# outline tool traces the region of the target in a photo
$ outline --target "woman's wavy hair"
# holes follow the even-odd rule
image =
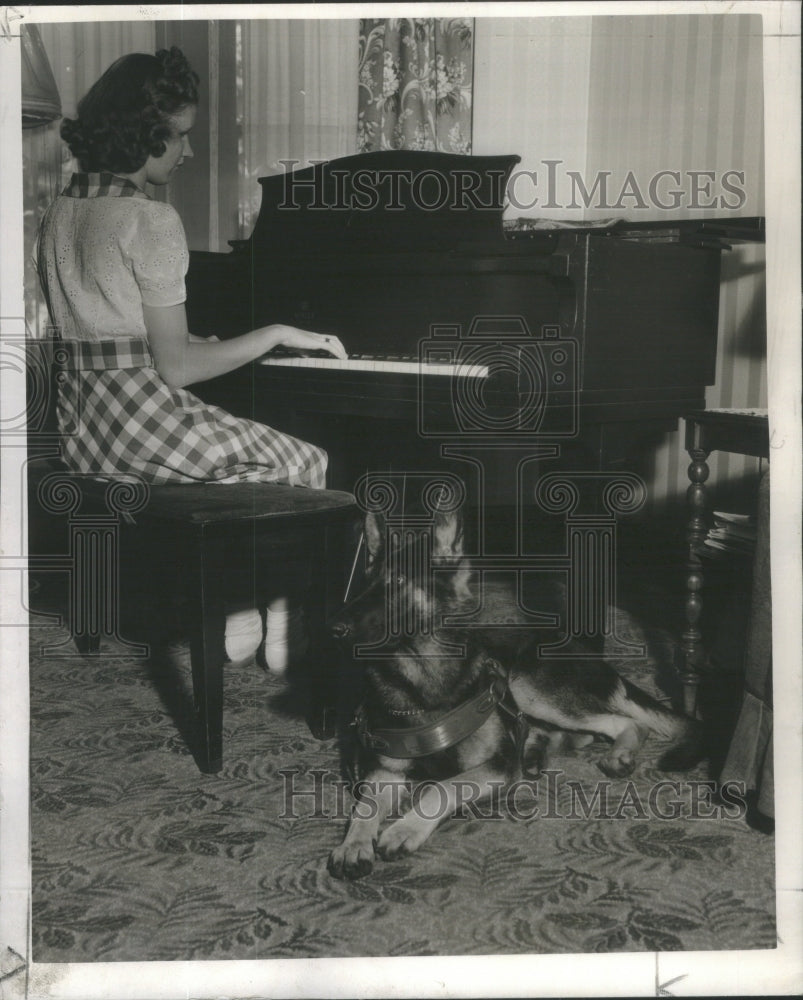
[[[189,105],[198,105],[198,79],[180,48],[158,50],[155,55],[136,53],[124,56],[113,63],[79,102],[76,119],[64,119],[60,133],[84,172],[108,171],[122,173],[133,173],[141,168],[150,155],[157,158],[165,153],[165,141],[172,133],[167,118]]]

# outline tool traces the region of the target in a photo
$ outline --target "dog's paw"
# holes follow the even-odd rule
[[[368,845],[344,843],[330,853],[327,865],[328,872],[335,878],[341,879],[346,878],[352,880],[360,878],[372,873],[375,855],[373,844]]]
[[[426,840],[429,834],[429,830],[415,827],[412,823],[399,820],[386,829],[379,838],[376,851],[377,855],[385,861],[391,862],[410,854],[417,850]]]
[[[610,777],[625,777],[631,774],[635,768],[636,760],[633,752],[628,749],[621,749],[612,752],[598,761],[598,766],[603,773]]]

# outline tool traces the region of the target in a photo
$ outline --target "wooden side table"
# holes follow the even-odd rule
[[[685,414],[686,428],[685,446],[691,459],[688,474],[691,484],[687,492],[689,515],[687,530],[688,553],[686,567],[686,592],[685,605],[686,629],[682,634],[683,664],[680,674],[683,690],[684,712],[695,716],[700,670],[706,660],[699,623],[703,605],[702,594],[704,581],[700,552],[708,531],[706,512],[707,489],[705,484],[709,476],[708,455],[715,450],[769,459],[768,415],[766,410],[713,409]]]

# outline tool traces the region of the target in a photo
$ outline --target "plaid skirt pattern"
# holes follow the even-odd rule
[[[63,460],[73,471],[105,477],[137,479],[152,484],[205,481],[223,483],[255,481],[324,488],[327,458],[323,449],[256,422],[235,417],[219,407],[206,404],[185,389],[172,389],[160,378],[145,340],[131,340],[90,342],[65,341],[57,352],[58,418]]]

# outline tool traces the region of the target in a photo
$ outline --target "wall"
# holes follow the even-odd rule
[[[677,208],[659,208],[661,217],[678,218],[763,214],[762,34],[760,17],[754,15],[594,17],[590,75],[587,172],[590,177],[600,170],[612,171],[612,187],[615,192],[628,171],[634,172],[646,194],[649,179],[661,170],[680,170],[687,197]],[[711,171],[719,178],[728,171],[743,172],[744,182],[732,177],[730,181],[743,191],[744,202],[714,181],[707,197],[703,185],[698,199],[692,196],[691,170]],[[630,198],[626,212],[635,217],[642,213]],[[590,219],[605,213],[605,209],[590,209]],[[727,204],[713,204],[723,198]]]
[[[519,207],[509,206],[505,217],[521,215],[582,220],[583,210],[549,207],[546,160],[562,160],[567,168],[584,172],[587,163],[592,29],[591,17],[556,18],[475,18],[474,108],[473,113],[473,153],[478,154],[518,153],[523,160],[516,170],[520,177],[513,193]],[[570,194],[565,173],[559,173],[555,200],[562,206],[568,204]],[[538,206],[526,207],[538,196]]]

